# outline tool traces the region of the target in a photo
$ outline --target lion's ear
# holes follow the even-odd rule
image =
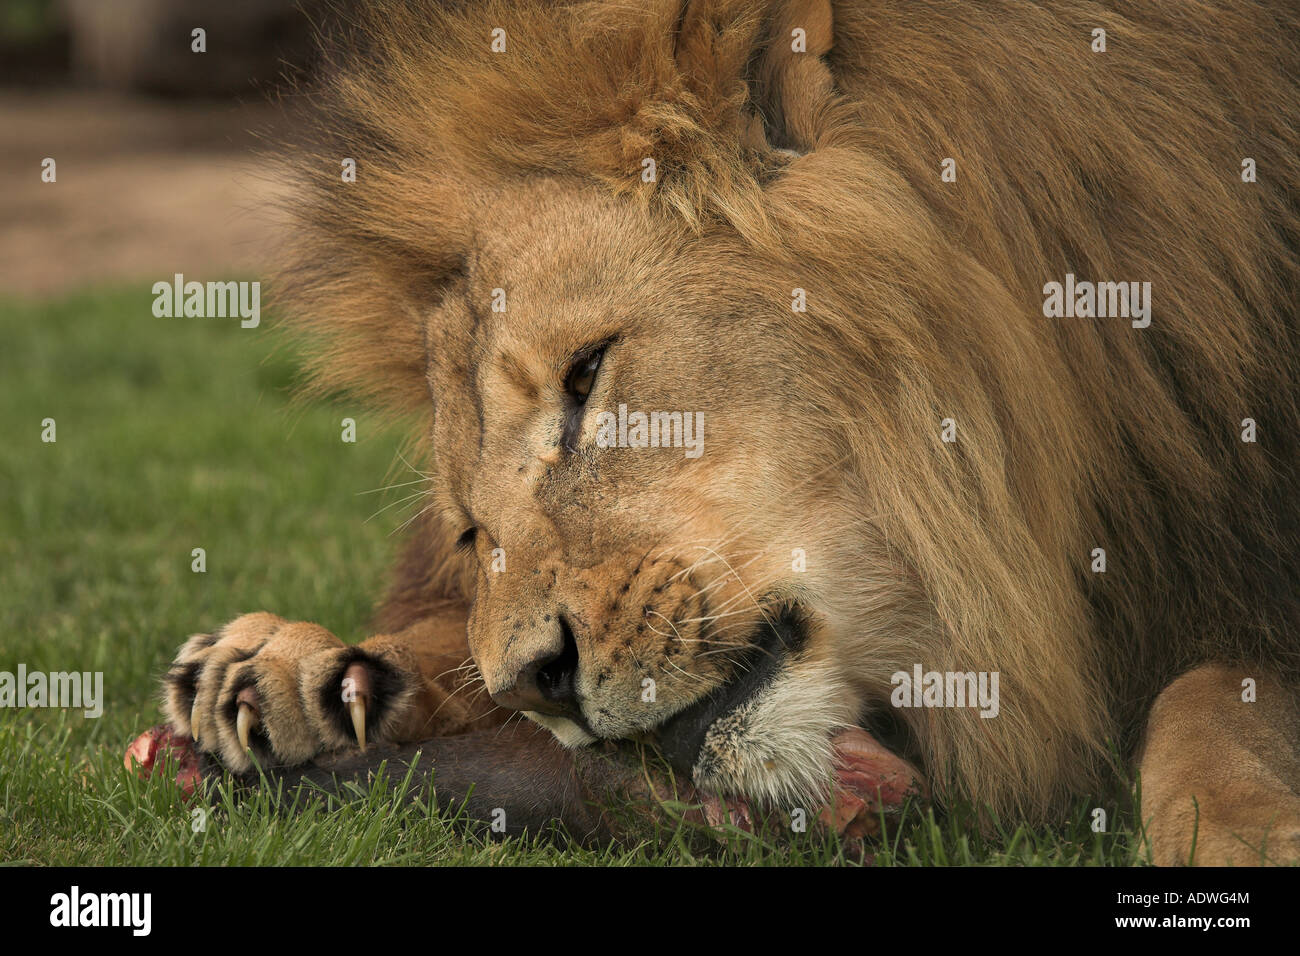
[[[826,106],[834,96],[833,77],[824,57],[833,45],[833,17],[829,0],[775,0],[763,5],[747,0],[686,0],[681,10],[674,55],[687,87],[714,111],[740,110],[741,133],[746,146],[753,148],[773,147],[807,153],[816,147]]]

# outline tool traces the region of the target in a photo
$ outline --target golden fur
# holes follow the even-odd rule
[[[679,610],[711,586],[752,617],[768,611],[741,593],[801,601],[815,618],[803,673],[830,671],[819,728],[884,712],[895,670],[1000,671],[1003,704],[997,720],[964,708],[900,712],[907,742],[942,799],[968,798],[1001,814],[1042,820],[1106,778],[1110,745],[1130,754],[1155,693],[1186,668],[1208,660],[1296,674],[1296,303],[1300,293],[1300,99],[1296,9],[1281,3],[1142,0],[1128,3],[923,0],[552,4],[492,1],[470,7],[406,0],[355,26],[332,65],[319,143],[298,154],[296,265],[286,275],[287,309],[310,335],[321,385],[350,388],[425,420],[436,490],[386,611],[386,629],[405,628],[438,600],[475,600],[469,642],[493,693],[518,669],[509,629],[531,631],[556,598],[587,624],[583,661],[632,694],[647,659],[660,663],[666,697],[659,710],[611,715],[610,735],[644,731],[725,677],[725,658],[687,657],[687,678],[668,669],[672,640],[633,629],[636,611],[609,605],[654,547],[644,590],[690,579],[691,591],[657,606]],[[695,463],[662,452],[613,465],[585,451],[564,475],[549,409],[566,356],[609,335],[636,342],[609,371],[645,407],[706,410],[708,451]],[[1149,329],[1118,319],[1044,319],[1042,286],[1069,273],[1084,279],[1150,281],[1154,306]],[[780,786],[738,784],[771,796],[794,796],[816,774],[794,767]],[[453,551],[471,510],[481,529],[477,559]],[[513,573],[489,580],[490,544],[503,546]],[[788,50],[793,25],[807,30],[808,53]],[[808,572],[790,575],[791,549],[807,550]],[[356,183],[339,181],[341,158],[358,160]],[[505,317],[488,310],[496,287],[510,297]],[[1245,417],[1258,421],[1258,444],[1239,440]],[[1244,157],[1257,161],[1259,182],[1241,181]],[[793,288],[807,290],[808,311],[791,312]],[[1089,569],[1095,547],[1106,548],[1107,572]],[[1108,32],[1106,53],[1089,48],[1095,27]],[[957,442],[939,440],[946,418],[956,421]],[[955,158],[956,182],[941,181],[944,158]],[[505,30],[505,52],[490,49],[494,27]],[[643,181],[643,159],[655,159],[656,181]]]

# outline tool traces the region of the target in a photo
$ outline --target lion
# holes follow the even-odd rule
[[[1300,299],[1300,13],[1286,3],[894,0],[653,0],[644,4],[403,1],[357,23],[330,56],[314,142],[293,152],[295,234],[280,309],[306,337],[318,388],[350,390],[419,425],[421,508],[370,639],[347,645],[323,627],[257,612],[187,641],[165,678],[166,735],[135,749],[150,764],[161,740],[239,774],[258,765],[307,776],[372,769],[384,755],[423,753],[442,792],[475,793],[472,809],[505,808],[513,831],[560,821],[585,833],[614,832],[594,797],[661,798],[661,780],[615,759],[629,748],[657,753],[709,822],[805,809],[848,837],[911,797],[978,806],[987,819],[1051,824],[1136,774],[1154,862],[1253,863],[1300,860],[1300,563],[1297,559],[1297,303]]]

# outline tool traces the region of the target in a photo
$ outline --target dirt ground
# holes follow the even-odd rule
[[[260,275],[280,232],[274,202],[282,193],[265,161],[259,161],[255,151],[269,146],[258,134],[277,135],[278,110],[273,105],[152,100],[98,92],[33,92],[0,90],[0,295],[46,297],[105,282],[159,281],[179,272],[201,281]],[[56,161],[57,182],[42,182],[42,162],[48,156]]]

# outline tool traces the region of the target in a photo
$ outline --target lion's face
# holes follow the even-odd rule
[[[734,792],[789,794],[821,785],[831,729],[857,717],[858,700],[834,662],[840,605],[826,568],[841,567],[861,533],[837,515],[835,458],[818,433],[816,411],[800,400],[806,358],[784,330],[794,284],[719,239],[688,237],[623,204],[575,187],[552,184],[482,201],[480,238],[457,290],[444,299],[430,346],[442,522],[478,568],[469,636],[474,658],[495,701],[525,712],[569,744],[652,735],[681,767]]]

